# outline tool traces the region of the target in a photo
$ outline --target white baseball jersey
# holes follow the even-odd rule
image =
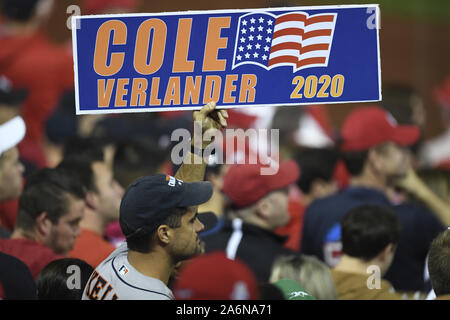
[[[119,299],[132,300],[174,300],[173,292],[161,281],[158,279],[146,276],[137,271],[128,261],[127,257],[128,249],[126,243],[120,246],[94,270],[84,290],[82,300],[115,300]]]

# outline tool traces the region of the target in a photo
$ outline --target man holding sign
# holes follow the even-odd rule
[[[186,110],[198,109],[209,101],[215,101],[222,107],[268,106],[377,101],[381,99],[381,81],[377,23],[378,9],[377,5],[354,5],[348,6],[303,7],[235,10],[195,11],[154,14],[73,17],[73,35],[77,107],[77,114]]]
[[[373,14],[378,15],[377,6],[353,6],[274,8],[266,9],[228,10],[129,15],[75,17],[72,21],[76,101],[76,114],[94,114],[153,111],[196,110],[209,101],[215,101],[220,108],[376,101],[381,99],[381,78],[377,27],[369,27],[367,22]],[[204,248],[197,235],[204,227],[197,219],[197,206],[211,198],[212,188],[207,182],[193,182],[203,180],[205,164],[197,164],[198,150],[206,147],[202,140],[203,146],[193,143],[194,148],[188,154],[190,166],[185,161],[175,177],[160,175],[139,178],[127,190],[122,200],[120,212],[121,228],[127,238],[127,246],[120,247],[98,266],[85,288],[83,299],[174,299],[167,284],[176,264],[201,252]],[[215,104],[208,104],[193,116],[202,119],[202,133],[211,128],[219,129],[226,126],[226,112],[214,112]]]
[[[204,227],[197,217],[197,209],[199,205],[209,200],[212,194],[212,185],[208,182],[198,182],[203,180],[206,166],[204,162],[200,164],[192,158],[199,157],[193,153],[188,153],[189,164],[182,165],[174,177],[162,174],[147,176],[137,179],[126,191],[120,206],[120,226],[128,242],[117,249],[95,269],[84,291],[83,300],[93,300],[140,299],[163,300],[174,299],[172,292],[167,286],[169,279],[178,263],[203,252],[203,244],[197,235]],[[194,120],[200,123],[204,131],[211,129],[220,129],[226,126],[227,111],[223,110],[215,111],[215,103],[208,103],[200,111],[194,112]],[[196,139],[204,137],[193,137],[193,147]]]

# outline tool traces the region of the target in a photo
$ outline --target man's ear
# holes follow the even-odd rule
[[[168,245],[170,242],[172,235],[172,231],[170,227],[166,225],[163,224],[158,227],[156,231],[156,235],[159,241],[166,245]]]
[[[96,209],[98,206],[98,198],[95,192],[93,191],[88,191],[86,194],[85,199],[86,205],[91,209],[96,210]]]
[[[367,158],[367,164],[376,172],[381,172],[381,163],[380,154],[374,149],[376,148],[372,148],[368,151]]]
[[[256,204],[256,213],[260,219],[267,220],[267,218],[269,214],[269,207],[270,205],[267,200],[263,196],[263,198],[259,200]]]
[[[383,262],[385,262],[391,255],[394,249],[393,244],[391,243],[387,245],[378,256],[380,261]]]
[[[52,223],[48,217],[47,213],[45,212],[43,212],[36,218],[35,223],[37,232],[42,236],[45,237],[49,235],[51,231]]]

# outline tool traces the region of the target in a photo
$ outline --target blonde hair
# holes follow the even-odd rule
[[[305,290],[317,299],[322,300],[337,300],[337,295],[335,285],[330,270],[327,265],[326,265],[315,257],[306,255],[290,255],[286,256],[281,256],[276,259],[272,267],[271,277],[269,281],[272,283],[282,279],[290,279],[296,281],[303,286]]]

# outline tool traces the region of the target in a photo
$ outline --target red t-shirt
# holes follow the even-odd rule
[[[80,236],[77,239],[74,248],[69,253],[69,257],[77,258],[85,261],[89,264],[94,268],[110,255],[115,249],[115,247],[104,239],[98,234],[90,230],[82,229]]]
[[[55,254],[53,250],[41,243],[36,242],[32,240],[21,238],[23,239],[0,239],[0,252],[2,252],[13,256],[24,262],[30,270],[32,275],[35,280],[42,269],[49,263],[54,260],[64,258],[64,256]]]
[[[12,232],[14,228],[17,219],[18,205],[18,198],[13,200],[2,202],[0,202],[0,225],[8,230]]]
[[[46,163],[42,143],[45,131],[45,123],[57,105],[63,93],[67,90],[73,89],[74,76],[72,55],[66,48],[51,43],[42,33],[38,32],[31,35],[22,35],[10,36],[0,34],[0,74],[3,74],[11,80],[15,87],[27,89],[28,95],[21,112],[27,127],[25,138],[19,145],[21,156],[39,167],[44,167]]]

